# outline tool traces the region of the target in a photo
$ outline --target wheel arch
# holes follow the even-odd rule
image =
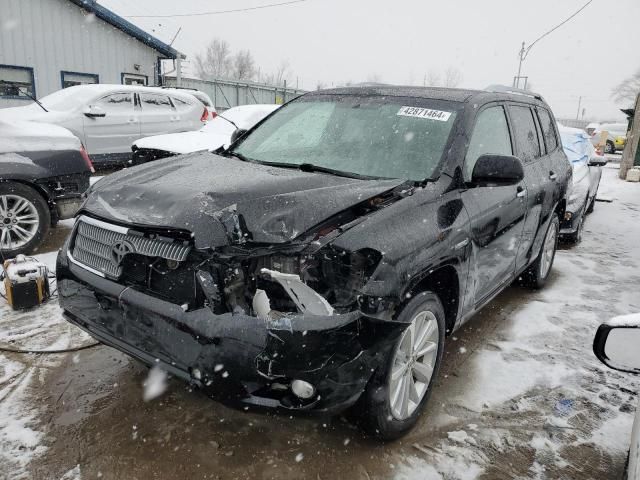
[[[459,308],[461,300],[460,280],[459,275],[454,262],[441,264],[439,267],[432,268],[414,277],[405,290],[404,294],[404,298],[411,298],[419,293],[427,290],[433,292],[439,299],[442,304],[445,314],[446,335],[449,335],[453,330],[457,321]]]
[[[52,200],[50,192],[45,188],[41,185],[37,183],[22,179],[12,178],[4,178],[0,179],[0,183],[18,183],[31,188],[39,194],[47,204],[51,211],[51,206]]]

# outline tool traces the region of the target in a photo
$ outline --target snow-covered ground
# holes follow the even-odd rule
[[[640,384],[636,378],[607,369],[592,354],[592,340],[598,325],[614,316],[640,312],[640,241],[640,185],[618,181],[614,164],[605,169],[599,196],[612,202],[599,202],[586,222],[584,240],[578,247],[559,250],[549,286],[538,293],[519,287],[510,288],[448,340],[442,371],[426,412],[416,429],[400,442],[381,446],[362,438],[355,429],[304,418],[288,419],[229,410],[184,390],[183,383],[170,381],[164,394],[151,401],[150,386],[158,383],[140,371],[113,368],[114,362],[127,362],[126,357],[114,352],[92,360],[88,354],[44,355],[0,354],[0,478],[95,478],[99,472],[105,478],[117,478],[124,467],[132,478],[216,478],[269,478],[278,472],[278,478],[380,478],[438,480],[502,479],[613,478],[622,471]],[[17,313],[0,302],[0,343],[31,349],[65,348],[90,342],[89,338],[63,321],[55,300],[36,311]],[[77,398],[88,397],[89,385],[102,386],[100,416],[89,414],[96,409],[89,400],[83,407],[87,413],[69,430],[53,417],[79,404]],[[47,378],[63,369],[86,378],[79,384],[58,380],[60,394],[47,383]],[[53,268],[55,252],[38,256]],[[111,460],[114,456],[124,456],[126,467]],[[34,474],[32,467],[36,461],[44,474]],[[226,445],[236,445],[235,453]]]

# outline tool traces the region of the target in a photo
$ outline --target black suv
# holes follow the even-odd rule
[[[106,344],[196,384],[221,401],[252,406],[335,413],[353,405],[368,430],[386,439],[400,436],[416,424],[440,365],[445,338],[518,277],[538,288],[545,283],[553,263],[571,167],[561,147],[552,113],[541,97],[516,93],[404,87],[361,87],[312,92],[290,102],[236,140],[229,149],[170,158],[113,174],[93,187],[59,256],[57,269],[59,298],[67,319]]]

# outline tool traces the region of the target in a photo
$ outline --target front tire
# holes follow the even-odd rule
[[[384,440],[394,440],[404,435],[415,426],[430,395],[435,377],[439,369],[443,353],[445,326],[445,319],[443,307],[437,296],[431,292],[422,292],[410,300],[401,311],[397,321],[409,324],[388,354],[384,366],[374,374],[364,394],[364,428],[371,434]]]
[[[551,271],[555,257],[559,234],[559,218],[554,213],[544,238],[538,258],[528,268],[522,275],[522,279],[526,285],[532,288],[539,289],[545,285]]]
[[[49,208],[43,197],[31,187],[20,183],[8,182],[1,182],[0,187],[0,249],[5,258],[12,258],[19,254],[30,254],[38,247],[46,236],[51,224],[51,218]]]

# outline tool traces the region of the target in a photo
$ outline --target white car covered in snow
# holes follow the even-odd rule
[[[131,144],[138,139],[152,135],[198,130],[209,117],[209,111],[196,97],[184,90],[125,85],[94,84],[73,86],[53,93],[28,106],[0,109],[0,119],[9,121],[26,120],[59,125],[66,128],[79,138],[96,164],[115,164],[127,162],[131,155]]]
[[[640,313],[616,317],[601,325],[597,331],[593,346],[594,352],[600,361],[609,367],[622,372],[640,374],[640,354],[638,348],[640,344]],[[637,409],[631,436],[631,441],[625,479],[630,480],[640,480],[640,409]]]
[[[132,164],[139,164],[171,156],[205,150],[214,150],[226,144],[231,143],[232,136],[236,130],[249,130],[271,113],[277,109],[280,105],[270,104],[257,104],[234,107],[218,115],[199,130],[191,132],[154,136],[141,139],[133,143],[132,148],[133,153]]]

